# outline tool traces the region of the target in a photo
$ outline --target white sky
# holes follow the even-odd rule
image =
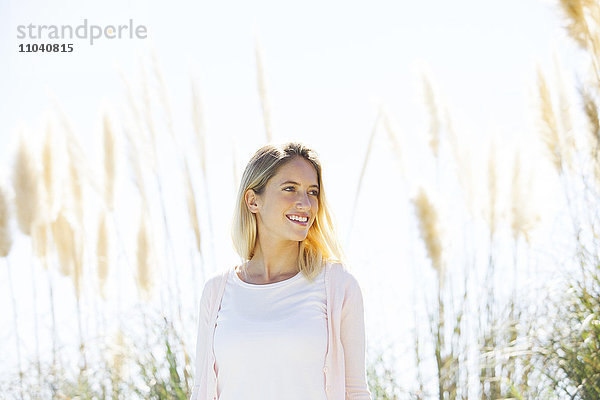
[[[232,142],[236,142],[238,176],[249,157],[264,141],[264,130],[256,82],[255,39],[260,41],[276,140],[299,139],[314,147],[322,156],[329,196],[343,233],[347,227],[361,166],[379,103],[385,104],[403,140],[406,176],[403,180],[382,129],[378,135],[360,196],[353,236],[365,246],[352,246],[358,275],[364,286],[370,337],[375,341],[382,329],[403,330],[389,319],[402,313],[412,322],[409,267],[401,265],[422,253],[406,220],[412,212],[408,199],[418,181],[427,181],[432,175],[431,167],[421,170],[423,144],[428,127],[427,111],[423,104],[421,71],[427,71],[442,105],[448,108],[456,130],[469,151],[479,157],[491,134],[499,135],[496,143],[509,164],[514,142],[531,143],[535,135],[533,118],[536,69],[539,63],[551,77],[554,73],[554,53],[569,73],[578,67],[574,45],[567,39],[554,6],[546,1],[419,1],[324,2],[311,0],[295,4],[272,1],[187,2],[183,1],[58,1],[54,2],[3,0],[0,6],[0,87],[3,95],[0,102],[0,176],[8,178],[19,126],[24,125],[34,137],[43,131],[44,117],[56,98],[70,118],[92,164],[100,162],[101,107],[108,107],[119,118],[127,113],[126,93],[119,71],[139,88],[141,60],[147,63],[154,49],[168,88],[176,127],[184,143],[191,143],[191,111],[190,78],[197,79],[203,100],[208,138],[209,204],[201,200],[203,207],[210,207],[215,234],[217,270],[237,261],[229,243],[228,224],[233,203]],[[84,18],[95,25],[142,24],[148,28],[147,40],[98,40],[92,47],[84,40],[73,40],[75,52],[59,54],[17,52],[16,25],[81,25]],[[379,275],[370,273],[371,267],[400,285],[378,288]],[[25,275],[16,275],[12,279],[21,283],[20,294],[32,289]],[[541,163],[535,170],[537,181],[545,180],[551,171]],[[21,235],[14,251],[27,254],[27,243]],[[174,207],[172,218],[185,220],[185,212]],[[538,206],[550,214],[555,206],[548,201]],[[538,163],[533,149],[525,169]],[[398,254],[397,242],[414,255]],[[127,178],[122,178],[122,198],[128,189]],[[126,173],[126,155],[123,151],[121,173]],[[454,226],[448,237],[463,236]],[[542,199],[551,184],[540,188]],[[377,309],[385,304],[389,307],[387,313]],[[1,315],[8,324],[11,315]],[[182,189],[173,182],[175,192]],[[186,328],[190,336],[196,329]],[[546,230],[540,237],[553,234]]]

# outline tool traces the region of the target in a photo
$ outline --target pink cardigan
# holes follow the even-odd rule
[[[325,387],[328,400],[371,400],[371,395],[366,382],[364,309],[361,290],[357,280],[342,264],[327,262],[325,269],[325,279],[328,325],[328,342],[324,369]],[[215,358],[213,350],[213,337],[216,325],[217,312],[223,295],[229,270],[214,274],[208,279],[204,286],[200,302],[198,332],[196,347],[196,372],[194,386],[190,400],[217,400],[217,381],[215,369]]]

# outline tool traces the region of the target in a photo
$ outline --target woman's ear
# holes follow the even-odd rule
[[[244,198],[246,205],[251,213],[255,213],[258,211],[258,207],[257,200],[258,196],[257,195],[253,189],[248,189],[245,194]]]

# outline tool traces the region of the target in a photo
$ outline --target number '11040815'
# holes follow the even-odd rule
[[[34,43],[32,44],[19,44],[19,52],[53,52],[57,53],[59,52],[63,53],[68,52],[73,52],[73,44],[49,44],[51,43],[43,44],[45,43],[39,44]]]

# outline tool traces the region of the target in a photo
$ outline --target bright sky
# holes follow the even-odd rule
[[[176,128],[186,144],[191,142],[191,79],[196,79],[203,100],[207,132],[209,202],[201,202],[211,210],[217,249],[213,259],[220,269],[237,261],[229,243],[228,227],[233,203],[232,142],[236,143],[238,176],[249,157],[264,142],[264,128],[257,88],[255,42],[260,42],[276,142],[296,138],[314,147],[322,156],[330,199],[343,233],[348,226],[360,171],[379,103],[386,105],[404,145],[404,168],[409,177],[402,178],[383,129],[378,133],[358,205],[353,234],[364,246],[353,246],[357,275],[364,284],[370,335],[374,343],[384,329],[401,330],[389,317],[412,320],[410,279],[405,279],[413,267],[401,264],[421,253],[406,221],[412,212],[408,198],[418,183],[433,175],[429,169],[421,174],[422,151],[428,127],[428,114],[423,102],[421,73],[427,72],[442,105],[448,109],[460,139],[476,158],[492,133],[498,135],[497,146],[511,166],[512,142],[532,143],[535,134],[533,118],[536,70],[539,63],[553,77],[555,53],[566,71],[572,72],[579,65],[565,64],[576,52],[566,37],[554,5],[546,1],[417,1],[325,2],[310,0],[297,4],[269,1],[186,2],[182,1],[57,1],[53,2],[5,0],[0,7],[0,85],[3,95],[0,104],[0,177],[8,178],[19,126],[25,126],[34,139],[45,128],[44,115],[57,100],[70,119],[92,163],[100,165],[101,111],[106,106],[119,119],[127,114],[127,99],[121,73],[136,87],[141,86],[140,65],[150,74],[151,51],[155,52],[166,83]],[[17,25],[81,25],[86,18],[89,25],[107,26],[132,23],[147,27],[148,39],[99,39],[91,46],[84,38],[64,41],[75,45],[73,53],[18,53]],[[373,269],[399,283],[377,291],[378,276],[367,269]],[[546,180],[548,167],[536,167],[537,180]],[[172,218],[185,220],[185,212],[174,209]],[[23,236],[15,251],[27,253]],[[398,244],[417,255],[398,254]],[[13,276],[14,282],[27,282],[26,274]],[[121,173],[126,172],[126,154],[123,150]],[[554,206],[546,201],[540,208],[551,211]],[[540,186],[540,198],[550,188]],[[18,290],[31,290],[28,283]]]

